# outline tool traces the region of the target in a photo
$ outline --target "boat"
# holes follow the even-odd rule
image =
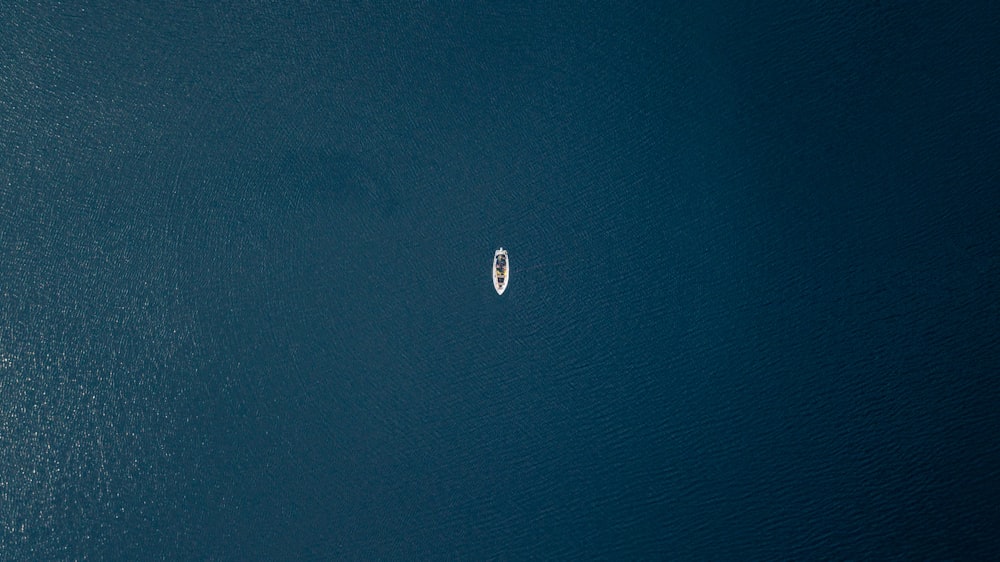
[[[509,264],[507,251],[502,248],[496,250],[494,257],[492,272],[493,283],[498,295],[502,295],[506,289],[509,283]]]

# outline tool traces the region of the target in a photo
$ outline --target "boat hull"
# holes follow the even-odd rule
[[[507,251],[501,248],[495,252],[493,263],[492,272],[493,283],[498,295],[502,295],[509,285],[510,273],[510,266]]]

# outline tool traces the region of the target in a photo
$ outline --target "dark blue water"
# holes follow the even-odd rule
[[[471,2],[385,7],[356,4],[190,6],[100,2],[7,6],[0,27],[0,559],[975,559],[998,553],[1000,262],[998,10],[984,5],[819,3],[537,6]],[[511,285],[501,298],[491,287],[490,260],[499,245],[510,251]]]

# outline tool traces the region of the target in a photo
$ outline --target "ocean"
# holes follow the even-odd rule
[[[95,1],[46,4],[13,2],[3,8],[0,31],[0,560],[986,559],[998,553],[1000,239],[998,11],[991,3],[638,3],[169,3]],[[493,253],[501,245],[510,252],[510,286],[498,297],[489,276]]]

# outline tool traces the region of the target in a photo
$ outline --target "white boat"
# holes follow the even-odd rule
[[[510,269],[507,252],[502,247],[495,252],[492,271],[493,284],[498,294],[502,295],[509,283],[509,273]]]

